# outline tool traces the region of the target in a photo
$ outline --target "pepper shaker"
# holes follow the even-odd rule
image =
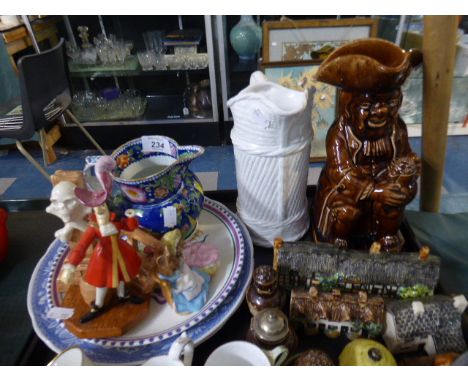
[[[297,336],[292,326],[290,325],[286,316],[279,308],[267,308],[252,317],[250,327],[246,337],[246,340],[253,343],[266,350],[270,350],[278,346],[283,345],[289,350],[289,354],[293,353],[297,347],[298,341]]]
[[[263,309],[276,307],[280,309],[284,306],[285,301],[282,291],[278,288],[277,279],[277,273],[270,265],[262,265],[255,268],[252,282],[247,292],[246,297],[247,302],[250,312],[254,316]]]

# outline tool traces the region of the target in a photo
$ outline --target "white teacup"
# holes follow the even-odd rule
[[[192,362],[193,357],[194,345],[192,340],[187,336],[186,332],[183,332],[181,336],[176,339],[171,346],[168,355],[159,356],[153,357],[146,361],[142,366],[190,366]]]
[[[185,366],[183,361],[182,361],[178,359],[174,359],[167,355],[162,355],[164,356],[156,356],[151,358],[141,365],[144,366]]]
[[[287,357],[288,353],[288,349],[284,346],[278,346],[269,351],[263,350],[257,346],[249,342],[243,341],[234,341],[222,345],[213,351],[206,361],[204,366],[269,366],[282,364]]]
[[[65,350],[57,355],[47,366],[94,366],[93,362],[89,359],[79,347],[72,347]]]

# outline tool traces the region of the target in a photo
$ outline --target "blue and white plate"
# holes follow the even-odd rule
[[[214,334],[236,310],[242,301],[251,278],[253,269],[253,248],[249,233],[238,217],[221,204],[206,197],[203,210],[200,216],[198,229],[206,236],[205,242],[215,245],[220,249],[220,266],[211,283],[208,300],[202,310],[190,315],[178,315],[166,304],[155,299],[151,301],[149,316],[122,337],[103,339],[79,339],[68,331],[62,321],[48,318],[49,309],[60,305],[61,296],[56,289],[56,280],[62,264],[68,252],[68,246],[60,241],[55,240],[37,265],[31,278],[28,293],[28,308],[36,334],[54,351],[58,353],[72,346],[79,346],[93,362],[100,364],[139,364],[151,357],[166,354],[173,341],[181,332],[186,331],[195,344],[199,344]]]

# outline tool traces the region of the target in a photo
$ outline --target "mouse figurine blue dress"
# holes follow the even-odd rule
[[[170,285],[172,296],[172,304],[177,313],[182,314],[187,314],[197,312],[204,306],[207,300],[210,278],[208,274],[202,271],[192,269],[185,263],[181,254],[181,234],[179,230],[174,230],[164,235],[162,241],[165,246],[164,254],[158,258],[157,262],[159,271],[158,276],[162,281],[167,281]]]

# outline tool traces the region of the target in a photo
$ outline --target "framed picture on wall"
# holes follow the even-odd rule
[[[369,18],[350,18],[346,19],[308,20],[296,20],[268,21],[263,23],[263,63],[301,61],[305,60],[318,59],[323,60],[336,48],[349,41],[360,38],[377,37],[378,20]]]
[[[301,90],[308,89],[313,86],[316,90],[313,103],[311,119],[311,127],[314,136],[311,148],[310,160],[316,162],[326,160],[326,155],[325,140],[329,128],[335,119],[337,102],[336,97],[337,92],[334,86],[319,82],[314,80],[314,76],[322,60],[310,60],[312,61],[294,62],[287,62],[263,64],[262,69],[268,80],[275,82],[290,89]]]

